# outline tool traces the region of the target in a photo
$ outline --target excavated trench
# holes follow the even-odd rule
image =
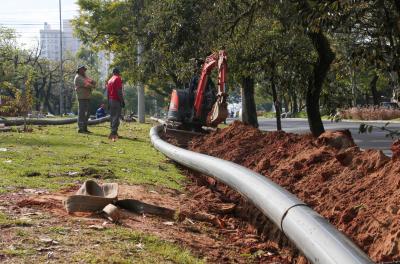
[[[236,122],[226,128],[203,136],[194,137],[170,134],[164,137],[168,142],[198,152],[234,162],[253,170],[269,178],[297,196],[349,237],[376,262],[400,261],[400,142],[392,145],[393,157],[389,158],[380,151],[376,150],[361,151],[353,142],[349,131],[326,132],[317,139],[307,135],[300,135],[282,132],[265,132]],[[302,263],[306,261],[279,230],[252,205],[231,189],[209,177],[190,172],[199,185],[204,185],[227,201],[238,204],[232,214],[250,223],[267,245],[275,244],[288,255],[287,260],[293,263]]]
[[[195,211],[212,212],[218,218],[220,228],[222,233],[231,233],[230,243],[241,247],[241,253],[257,256],[253,261],[257,263],[310,263],[277,227],[256,207],[237,192],[226,185],[217,181],[211,177],[195,171],[188,169],[177,164],[191,180],[187,187],[191,193],[199,193],[196,196],[197,202],[194,208],[185,208],[189,211]],[[184,132],[183,134],[177,131],[168,131],[167,133],[163,132],[159,134],[162,139],[174,145],[187,149],[191,149],[194,142],[198,142],[206,137],[214,134],[210,134],[204,137]],[[220,203],[235,204],[233,210],[225,211],[217,210],[216,212],[214,207]]]

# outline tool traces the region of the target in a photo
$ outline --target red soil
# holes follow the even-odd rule
[[[290,247],[282,247],[271,241],[265,241],[253,226],[239,218],[234,216],[237,206],[224,200],[224,196],[194,182],[188,182],[186,193],[182,193],[176,190],[153,186],[137,185],[130,186],[126,185],[119,185],[119,199],[136,199],[148,203],[176,210],[180,214],[179,220],[167,219],[149,214],[145,216],[132,213],[121,209],[120,225],[154,235],[171,242],[175,242],[188,248],[195,254],[211,263],[280,263],[284,264],[295,263],[305,258],[293,255]],[[104,226],[104,218],[100,214],[79,212],[68,215],[61,201],[66,197],[73,194],[78,187],[64,189],[58,193],[48,194],[8,194],[0,195],[0,206],[3,201],[7,201],[7,214],[16,218],[28,212],[43,211],[50,212],[54,217],[42,221],[50,220],[65,226],[75,225],[74,217],[79,217],[86,226]],[[49,225],[41,221],[40,226]],[[106,226],[111,228],[111,222]],[[0,233],[4,231],[0,228]]]
[[[309,135],[299,135],[282,132],[262,132],[257,129],[235,122],[227,128],[193,140],[190,146],[192,150],[235,162],[261,173],[299,197],[351,238],[375,261],[391,261],[400,260],[400,142],[393,144],[394,155],[391,160],[380,151],[374,150],[361,151],[354,143],[349,131],[326,132],[317,139]]]

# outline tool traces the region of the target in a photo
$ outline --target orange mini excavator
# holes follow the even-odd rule
[[[179,129],[195,131],[200,131],[202,127],[215,127],[226,119],[228,115],[227,102],[226,103],[227,95],[225,89],[225,85],[227,70],[227,57],[225,51],[221,50],[212,54],[205,59],[201,72],[200,77],[196,79],[195,84],[193,84],[186,89],[174,89],[172,92],[167,121],[167,126],[174,127]],[[212,70],[217,67],[218,71],[218,88],[216,89],[209,77]]]

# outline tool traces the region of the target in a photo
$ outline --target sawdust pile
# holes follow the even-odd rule
[[[254,170],[264,175],[296,195],[354,240],[375,261],[391,261],[400,260],[400,143],[395,143],[392,148],[394,154],[392,160],[380,151],[374,150],[361,151],[354,143],[349,131],[326,132],[317,139],[307,135],[299,135],[282,132],[262,132],[257,129],[236,122],[223,130],[193,139],[190,145],[190,149],[199,152],[229,160]]]

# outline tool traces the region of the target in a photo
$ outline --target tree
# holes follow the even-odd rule
[[[215,2],[189,0],[115,1],[80,0],[81,14],[75,22],[78,33],[84,41],[94,49],[106,49],[116,54],[116,62],[124,68],[124,77],[129,83],[144,82],[147,86],[148,95],[152,91],[167,97],[172,87],[183,87],[192,74],[190,59],[196,57],[204,58],[206,54],[224,47],[227,51],[229,62],[229,86],[242,86],[243,121],[257,127],[256,105],[254,99],[254,87],[258,83],[270,88],[268,94],[272,96],[278,110],[277,121],[281,106],[294,114],[306,106],[310,129],[314,136],[318,136],[324,131],[320,109],[330,113],[348,104],[348,97],[352,97],[353,106],[357,101],[368,102],[369,94],[373,94],[374,104],[378,103],[379,93],[383,93],[382,86],[390,76],[393,86],[397,87],[399,67],[399,4],[393,0],[365,1],[313,1],[309,0],[293,1],[224,0]],[[144,62],[138,67],[134,52],[139,41],[144,47],[141,57]],[[139,5],[141,9],[140,17],[137,12]]]
[[[16,44],[16,36],[14,30],[0,27],[0,87],[3,87],[0,91],[0,100],[1,98],[0,111],[0,115],[21,115],[26,116],[29,112],[33,104],[32,85],[34,77],[34,72],[31,64],[36,62],[37,58],[33,53],[18,48]]]

